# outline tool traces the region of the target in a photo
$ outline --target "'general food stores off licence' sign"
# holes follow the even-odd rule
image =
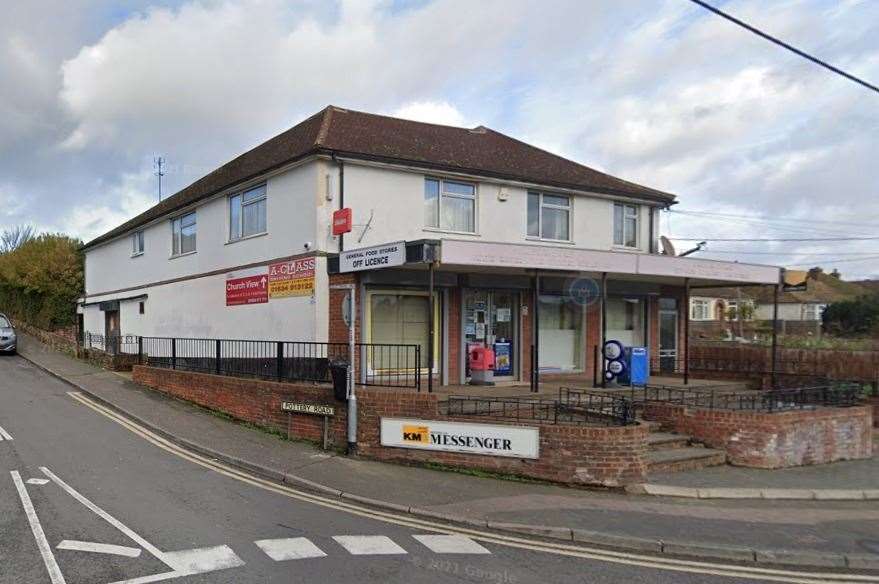
[[[341,253],[339,257],[339,271],[342,273],[359,271],[396,266],[403,265],[406,260],[406,249],[405,240],[400,242],[384,244],[376,246],[346,251]]]

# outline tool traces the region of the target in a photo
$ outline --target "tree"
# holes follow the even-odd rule
[[[0,234],[0,254],[8,253],[16,250],[26,243],[34,239],[36,235],[33,226],[29,225],[17,225],[10,228],[4,229]]]
[[[83,260],[80,241],[61,234],[43,234],[26,240],[13,250],[0,254],[0,312],[6,312],[21,320],[42,328],[51,329],[75,323],[75,304],[83,289]]]
[[[822,326],[825,332],[845,336],[853,336],[871,334],[879,334],[879,294],[870,295],[853,300],[842,301],[829,304],[822,313]]]

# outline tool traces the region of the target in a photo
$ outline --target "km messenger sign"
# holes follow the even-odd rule
[[[536,459],[539,455],[539,429],[535,428],[480,424],[476,423],[456,423],[431,420],[422,420],[381,418],[381,444],[385,446],[429,450],[458,452],[494,456]]]

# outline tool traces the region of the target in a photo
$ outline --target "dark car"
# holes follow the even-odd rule
[[[17,337],[15,329],[10,320],[4,314],[0,313],[0,354],[15,354],[17,349]]]

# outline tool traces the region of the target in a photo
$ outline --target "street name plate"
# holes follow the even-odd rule
[[[331,406],[313,404],[290,402],[282,402],[282,411],[325,416],[334,416],[335,412],[335,408]]]

